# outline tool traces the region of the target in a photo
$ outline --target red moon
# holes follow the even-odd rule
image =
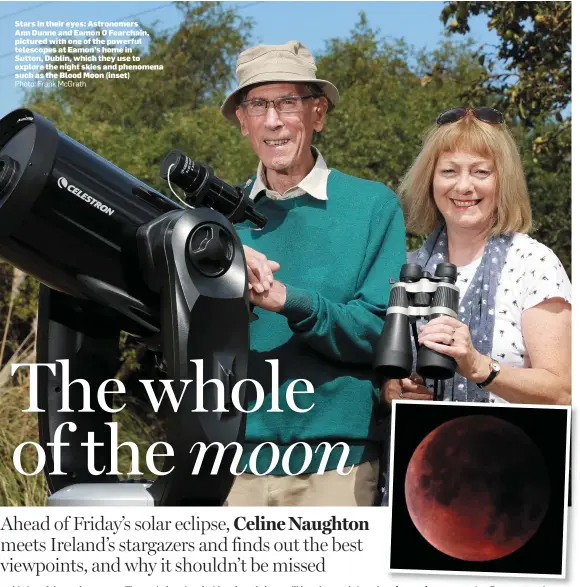
[[[405,481],[405,497],[411,519],[422,536],[434,547],[445,554],[466,561],[489,561],[509,555],[523,546],[536,532],[546,513],[550,494],[549,476],[542,454],[534,443],[519,427],[493,416],[466,416],[449,421],[432,431],[417,447],[408,465]]]

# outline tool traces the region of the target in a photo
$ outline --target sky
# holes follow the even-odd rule
[[[364,10],[372,29],[379,29],[382,36],[388,39],[403,38],[416,48],[434,49],[442,38],[443,26],[438,18],[445,3],[424,1],[362,2],[345,1],[289,2],[247,0],[238,2],[223,2],[228,7],[237,7],[241,16],[250,17],[254,20],[253,39],[254,43],[281,44],[294,39],[299,40],[314,53],[324,51],[325,41],[331,38],[346,38],[358,20],[360,11]],[[106,1],[92,2],[81,1],[9,2],[0,0],[0,117],[21,106],[23,91],[15,87],[13,75],[14,59],[15,20],[133,20],[136,14],[145,25],[150,25],[156,21],[161,29],[175,29],[179,23],[181,13],[170,1],[110,2]],[[471,36],[477,44],[492,43],[498,38],[488,30],[485,17],[479,17],[471,21]]]

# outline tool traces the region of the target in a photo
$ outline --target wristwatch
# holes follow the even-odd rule
[[[477,384],[479,388],[484,388],[492,382],[499,373],[501,368],[499,362],[494,359],[491,359],[490,369],[490,373],[488,377],[482,382]]]

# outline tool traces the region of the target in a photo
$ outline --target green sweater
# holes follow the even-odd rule
[[[282,457],[293,443],[304,442],[312,447],[312,462],[302,473],[317,472],[324,449],[315,452],[320,442],[346,442],[349,446],[348,466],[379,457],[381,436],[374,413],[379,393],[372,383],[373,349],[381,333],[390,291],[389,278],[398,278],[406,249],[403,217],[396,195],[382,184],[353,177],[332,169],[327,184],[328,201],[321,201],[306,195],[286,200],[259,199],[256,206],[269,220],[263,231],[239,230],[242,243],[261,252],[282,266],[274,276],[287,286],[287,300],[281,314],[255,308],[258,319],[251,324],[248,377],[261,383],[266,395],[262,407],[247,416],[246,437],[242,465],[248,465],[251,451],[260,443],[271,442],[279,447],[278,464],[269,473],[283,476]],[[307,379],[314,387],[314,394],[294,394],[295,404],[301,408],[314,407],[306,413],[293,412],[286,402],[286,388],[295,379]],[[272,412],[272,366],[267,361],[278,359],[280,412]],[[303,468],[306,457],[305,447],[299,445],[291,451],[289,466],[293,474]],[[270,467],[273,451],[267,446],[260,449],[256,463],[258,472],[262,473]],[[329,470],[337,468],[342,450],[336,447],[325,468]],[[247,384],[246,391],[250,398],[248,410],[255,405],[255,387]],[[305,390],[305,384],[297,383],[294,390]]]

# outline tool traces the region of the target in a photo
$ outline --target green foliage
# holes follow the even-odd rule
[[[377,32],[371,29],[362,15],[350,38],[344,40],[332,39],[326,43],[326,50],[317,60],[319,76],[333,81],[340,90],[341,98],[336,109],[329,117],[327,126],[317,142],[329,164],[348,173],[383,182],[396,190],[403,175],[421,148],[422,135],[434,122],[439,112],[448,106],[456,104],[462,91],[480,75],[481,67],[471,59],[468,43],[459,44],[444,43],[435,53],[415,52],[402,40],[387,44]],[[425,79],[424,72],[432,70],[436,64],[447,73],[433,84],[429,78]]]
[[[221,177],[227,181],[236,181],[239,168],[250,171],[254,164],[254,157],[235,127],[223,119],[217,108],[232,80],[237,56],[248,43],[252,22],[242,18],[219,3],[178,3],[184,18],[174,33],[146,29],[152,37],[147,52],[141,54],[140,64],[164,65],[163,71],[135,71],[129,80],[87,80],[87,87],[65,87],[47,90],[37,90],[29,95],[28,105],[52,121],[57,128],[154,188],[161,189],[163,185],[159,177],[159,164],[170,149],[181,148],[194,158],[220,169]]]
[[[24,386],[0,387],[0,506],[31,506],[46,505],[47,489],[45,480],[43,475],[25,477],[16,472],[12,463],[12,455],[17,446],[24,442],[37,440],[38,436],[36,418],[31,414],[22,412],[28,407],[27,401],[28,395]],[[33,471],[36,466],[36,455],[31,446],[22,451],[22,464],[25,471]]]
[[[495,53],[484,51],[483,47],[473,55],[487,69],[476,84],[465,95],[474,105],[491,98],[496,106],[509,114],[519,116],[527,126],[536,128],[548,118],[558,122],[545,133],[539,134],[533,140],[532,146],[537,155],[548,150],[561,156],[569,153],[571,142],[571,120],[565,117],[565,111],[571,100],[571,2],[449,2],[442,11],[441,18],[451,31],[464,34],[469,31],[469,20],[472,15],[484,14],[489,17],[488,28],[498,34],[500,43]]]
[[[0,258],[0,340],[5,340],[4,347],[0,346],[0,370],[12,357],[14,352],[19,348],[21,344],[31,333],[37,310],[36,300],[38,292],[38,281],[16,270]],[[10,309],[10,318],[8,321],[8,313]]]
[[[570,276],[571,274],[571,168],[570,157],[560,158],[552,151],[545,152],[542,157],[537,157],[534,152],[533,147],[534,134],[520,128],[518,133],[520,149],[524,166],[532,207],[534,223],[532,236],[555,251]],[[545,124],[538,127],[539,133],[548,134],[553,131],[554,124]]]

